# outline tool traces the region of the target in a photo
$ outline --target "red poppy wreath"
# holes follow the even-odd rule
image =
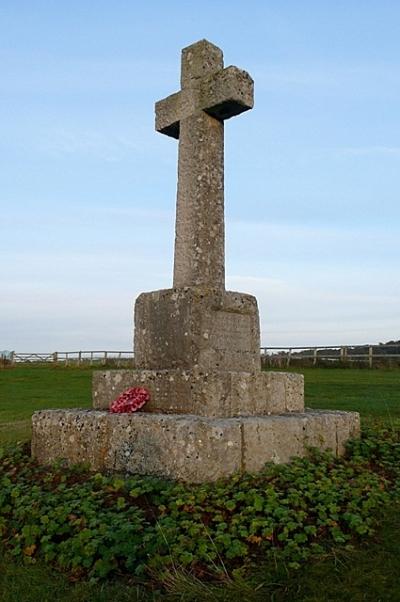
[[[121,394],[110,404],[110,413],[132,413],[142,408],[150,399],[150,394],[147,389],[140,387],[134,387],[127,390]]]

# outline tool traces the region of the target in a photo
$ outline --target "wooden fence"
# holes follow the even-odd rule
[[[261,357],[263,365],[268,366],[286,367],[297,364],[301,365],[302,363],[315,366],[319,364],[339,363],[344,364],[364,364],[371,368],[375,365],[395,363],[400,365],[400,345],[396,344],[378,345],[317,346],[303,347],[296,346],[290,347],[261,347]]]
[[[115,364],[117,367],[123,365],[133,365],[134,361],[134,355],[133,351],[97,351],[67,351],[47,353],[33,353],[11,352],[7,358],[10,364],[21,363],[52,363],[56,364],[61,363],[65,365],[73,364],[78,365],[85,364],[92,365],[96,363],[104,365],[110,363]]]
[[[400,345],[376,345],[348,346],[272,347],[261,347],[260,351],[263,367],[288,367],[292,365],[317,365],[334,363],[364,365],[371,368],[375,365],[395,363],[400,366]],[[134,366],[134,351],[99,351],[70,351],[38,353],[9,352],[5,354],[0,352],[0,359],[4,363],[12,364],[19,363],[61,363],[65,365],[98,364],[102,365],[111,364],[117,366]]]

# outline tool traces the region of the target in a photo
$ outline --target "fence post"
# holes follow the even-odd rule
[[[104,351],[104,356],[103,365],[106,365],[107,361],[107,351]]]
[[[91,351],[90,354],[90,366],[94,365],[93,364],[93,351]]]
[[[54,352],[53,355],[53,362],[57,364],[58,360],[58,352]]]
[[[315,366],[317,363],[317,357],[318,349],[316,348],[314,349],[313,358],[313,365]]]
[[[80,365],[82,360],[82,353],[80,350],[78,353],[78,365]]]
[[[287,367],[291,366],[290,365],[292,350],[290,347],[289,352],[287,358]]]
[[[15,365],[15,353],[13,350],[10,355],[10,361],[12,366]]]
[[[65,366],[68,366],[69,364],[69,352],[66,352],[65,355]]]
[[[373,366],[373,346],[369,346],[368,359],[369,364],[369,368],[372,368]]]

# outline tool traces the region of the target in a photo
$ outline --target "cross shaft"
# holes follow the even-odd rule
[[[224,69],[222,51],[205,39],[182,50],[181,75],[181,90],[156,103],[156,130],[179,140],[175,252],[174,257],[174,288],[201,286],[210,289],[225,289],[224,184],[224,120],[253,107],[253,82],[248,73],[232,66]]]

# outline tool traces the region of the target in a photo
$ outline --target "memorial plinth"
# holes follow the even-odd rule
[[[173,288],[141,294],[135,303],[135,370],[95,371],[93,379],[93,410],[51,410],[36,412],[33,417],[32,454],[43,464],[62,457],[69,463],[88,462],[94,470],[114,470],[156,475],[196,482],[212,480],[240,471],[258,471],[267,462],[287,462],[291,457],[305,454],[308,446],[331,449],[340,456],[348,438],[358,434],[359,414],[342,412],[304,411],[304,384],[302,375],[261,371],[259,318],[256,298],[250,295],[225,290],[224,225],[224,121],[253,107],[253,81],[247,73],[235,67],[223,67],[222,50],[204,40],[182,50],[181,90],[156,104],[156,130],[179,140],[178,179]],[[135,386],[146,387],[150,393],[150,401],[140,412],[128,415],[110,414],[107,410],[112,400],[127,389]]]
[[[192,482],[210,481],[225,477],[237,472],[259,472],[267,462],[280,463],[288,462],[292,457],[305,455],[308,446],[331,450],[337,455],[343,454],[345,441],[359,433],[359,415],[353,412],[310,411],[263,417],[248,417],[227,419],[202,417],[185,414],[177,415],[140,413],[114,415],[107,412],[88,410],[47,410],[36,412],[33,417],[33,454],[39,462],[46,464],[59,458],[67,459],[69,464],[88,463],[94,471],[114,471],[156,475]]]

